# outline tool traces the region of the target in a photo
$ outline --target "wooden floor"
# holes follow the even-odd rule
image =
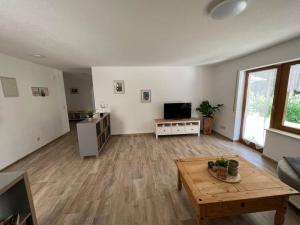
[[[238,143],[234,143],[217,136],[193,136],[163,137],[156,140],[152,134],[120,136],[112,136],[104,150],[98,158],[93,157],[82,160],[79,156],[76,134],[76,130],[72,128],[71,132],[46,146],[41,150],[24,159],[6,170],[11,171],[23,169],[28,171],[38,219],[40,225],[153,225],[196,225],[193,209],[185,191],[178,193],[176,189],[177,175],[174,159],[205,155],[219,155],[236,153],[241,155],[260,167],[274,174],[275,168],[271,163],[265,160],[257,153]],[[207,221],[211,225],[272,225],[274,212],[265,212],[212,220]],[[285,225],[300,225],[300,213],[294,208],[289,205]]]

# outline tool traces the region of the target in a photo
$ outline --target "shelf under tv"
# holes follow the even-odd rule
[[[196,134],[200,137],[200,127],[201,121],[200,123],[200,118],[189,118],[185,119],[155,119],[155,132],[156,138],[157,140],[159,136],[174,135],[192,134]]]

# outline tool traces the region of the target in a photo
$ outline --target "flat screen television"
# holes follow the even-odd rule
[[[165,103],[164,106],[164,119],[178,119],[191,118],[191,103]]]

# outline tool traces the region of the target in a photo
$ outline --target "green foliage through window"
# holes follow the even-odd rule
[[[267,98],[263,95],[257,95],[250,91],[248,100],[249,100],[248,106],[248,110],[249,114],[261,116],[266,118],[271,116],[271,113],[273,101],[272,102],[273,97],[271,98]],[[285,121],[296,123],[300,123],[300,92],[294,92],[290,94],[289,93],[285,114]]]
[[[270,117],[271,113],[272,105],[273,101],[273,97],[269,98],[268,98],[263,95],[256,95],[252,92],[251,91],[249,98],[248,112],[251,114],[255,114],[264,117]]]
[[[298,123],[300,123],[300,93],[298,92],[293,92],[295,93],[291,93],[288,98],[286,110],[285,115],[285,120],[289,122]]]

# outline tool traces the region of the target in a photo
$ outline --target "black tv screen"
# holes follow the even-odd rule
[[[191,118],[191,103],[165,103],[164,106],[164,118],[167,119],[176,119]]]

